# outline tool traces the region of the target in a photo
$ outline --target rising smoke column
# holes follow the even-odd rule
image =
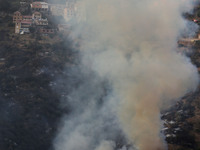
[[[160,134],[160,129],[162,125],[160,119],[160,111],[167,106],[187,93],[195,90],[199,82],[197,70],[183,54],[177,52],[177,38],[180,33],[185,27],[186,23],[181,16],[183,12],[188,10],[192,7],[188,0],[144,0],[140,1],[136,0],[82,0],[86,11],[87,18],[85,22],[74,25],[74,29],[70,37],[75,40],[81,37],[80,48],[80,52],[82,56],[81,67],[86,72],[92,70],[98,76],[93,80],[87,80],[87,83],[82,84],[83,87],[76,89],[71,96],[71,105],[74,99],[79,99],[76,104],[80,103],[84,93],[90,94],[88,103],[93,105],[84,105],[83,113],[78,112],[73,114],[77,119],[67,118],[65,125],[58,136],[56,145],[63,145],[64,142],[68,143],[63,146],[59,146],[58,150],[66,149],[69,150],[87,150],[98,149],[107,150],[114,149],[115,145],[114,141],[108,141],[109,137],[114,137],[114,131],[118,132],[120,127],[130,143],[140,150],[161,150],[166,148]],[[110,95],[105,98],[106,103],[101,106],[101,109],[97,109],[96,101],[102,96],[102,92],[99,81],[104,80],[109,82],[111,89]],[[73,143],[76,138],[83,142],[84,148]],[[100,132],[105,129],[103,124],[106,120],[108,132]],[[76,121],[81,127],[74,126]],[[96,127],[93,133],[91,133],[92,127]],[[109,120],[109,115],[116,119]],[[92,92],[87,93],[87,87],[90,92],[92,86]],[[113,126],[117,126],[115,130],[111,130]],[[96,133],[98,133],[101,138],[96,137]],[[113,111],[105,111],[112,108]],[[110,133],[113,136],[105,136]],[[91,124],[86,124],[88,120]],[[63,140],[61,143],[59,139]]]

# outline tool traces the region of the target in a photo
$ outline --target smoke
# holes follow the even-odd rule
[[[118,138],[122,136],[122,134],[120,130],[118,121],[115,118],[116,110],[112,108],[115,107],[112,103],[113,96],[110,93],[111,89],[107,82],[99,77],[92,71],[89,68],[85,67],[81,69],[79,68],[73,67],[66,70],[67,77],[68,77],[64,83],[62,79],[57,83],[62,87],[59,89],[64,89],[70,92],[67,97],[62,99],[62,106],[70,108],[70,113],[64,117],[61,126],[61,130],[58,135],[55,141],[54,145],[57,150],[86,150],[90,149],[92,150],[106,148],[109,150],[113,147],[116,147],[112,141],[117,141]],[[67,85],[64,85],[66,81]]]
[[[114,150],[112,149],[116,146],[115,145],[111,140],[111,142],[107,141],[103,141],[100,146],[95,149],[96,150]]]
[[[195,23],[191,21],[190,22],[186,22],[187,29],[186,27],[182,32],[181,30],[181,35],[179,36],[186,38],[194,38],[197,33],[197,32],[199,28],[199,26]]]
[[[74,82],[69,82],[68,89],[70,92],[67,97],[62,100],[63,104],[68,105],[71,109],[70,114],[63,118],[63,123],[54,144],[56,150],[110,150],[119,149],[160,150],[167,149],[160,131],[162,124],[160,120],[160,111],[189,92],[194,91],[198,84],[199,80],[197,70],[191,63],[189,59],[177,50],[177,38],[186,26],[186,23],[180,15],[193,7],[188,0],[144,0],[140,1],[136,0],[83,0],[79,2],[85,9],[86,20],[73,25],[71,37],[74,41],[79,41],[81,58],[81,65],[74,71],[68,72],[68,80],[77,80]]]

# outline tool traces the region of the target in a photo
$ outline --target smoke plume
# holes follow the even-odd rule
[[[84,21],[73,24],[73,29],[70,36],[75,42],[78,39],[81,58],[81,63],[78,69],[71,70],[69,79],[74,79],[80,84],[72,83],[68,83],[71,88],[68,98],[62,100],[63,103],[67,103],[72,110],[70,114],[63,118],[63,123],[54,145],[56,150],[112,150],[117,149],[160,150],[167,149],[160,131],[162,124],[160,120],[160,111],[187,93],[195,90],[199,82],[197,70],[191,63],[189,59],[177,50],[177,38],[182,30],[186,27],[186,22],[181,15],[184,11],[188,11],[193,7],[188,0],[86,0],[82,0],[81,3],[84,8],[86,17]],[[118,138],[126,139],[124,141]]]

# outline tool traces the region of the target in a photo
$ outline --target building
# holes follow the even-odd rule
[[[45,12],[46,10],[46,13],[49,9],[48,3],[44,2],[33,2],[31,5],[31,10],[34,11],[41,11]]]
[[[21,22],[16,22],[15,25],[15,33],[20,33],[21,26]]]
[[[43,19],[42,16],[43,11],[48,11],[49,7],[48,3],[44,2],[32,2],[31,7],[31,8],[33,11],[32,15],[28,16],[27,15],[23,15],[18,11],[15,12],[13,16],[13,23],[15,23],[15,33],[22,34],[31,32],[29,30],[29,29],[32,25],[34,28],[35,26],[39,26],[36,28],[44,28],[44,26],[48,26],[48,21],[47,19]],[[59,10],[56,11],[58,12],[54,12],[58,14],[62,12],[60,11],[65,8],[64,7]],[[49,30],[46,30],[45,28],[44,32],[48,32],[50,33],[53,31]],[[60,7],[59,5],[55,5],[55,9],[58,9]]]
[[[32,21],[30,21],[22,20],[21,23],[21,28],[28,28],[32,25]]]
[[[79,2],[76,2],[75,6],[76,18],[78,22],[82,21],[86,21],[86,11],[84,3],[85,5],[85,3],[81,1],[77,1]]]
[[[73,19],[73,17],[74,19],[76,15],[75,10],[75,2],[74,2],[68,1],[70,2],[66,2],[66,8],[64,10],[64,17],[66,21],[69,21]]]
[[[55,16],[63,16],[64,14],[64,10],[66,6],[62,4],[49,4],[49,8],[52,15]]]
[[[21,20],[23,21],[19,22],[16,22],[15,25],[15,33],[21,33],[19,34],[25,33],[29,33],[30,32],[29,29],[31,27],[32,23],[32,21]]]
[[[41,29],[40,28],[39,33],[46,35],[50,34],[54,34],[56,30],[54,29]]]
[[[22,21],[22,15],[19,11],[15,11],[17,12],[14,12],[13,19],[13,23],[19,22]]]
[[[32,21],[32,16],[22,16],[22,20],[27,21]]]
[[[30,21],[22,20],[21,24],[20,33],[23,33],[21,32],[25,33],[29,33],[30,32],[29,29],[31,27],[32,23],[32,21]]]
[[[59,24],[58,27],[59,32],[64,32],[68,30],[69,29],[69,25],[67,24]]]
[[[36,11],[36,13],[35,11],[32,15],[32,19],[34,20],[38,20],[42,18],[42,17],[41,13]]]
[[[39,20],[35,20],[35,24],[38,26],[47,26],[48,24],[48,20],[46,19],[37,19]]]
[[[80,1],[67,1],[66,4],[66,8],[64,10],[64,17],[66,21],[70,21],[73,20],[80,22],[81,21],[85,21],[86,19],[86,13],[84,3]]]
[[[46,19],[42,19],[42,15],[41,13],[36,11],[30,16],[25,16],[23,15],[18,11],[14,13],[13,17],[13,21],[15,24],[15,33],[21,33],[19,34],[25,33],[29,33],[29,29],[32,25],[41,26],[47,26],[48,24],[48,20]]]

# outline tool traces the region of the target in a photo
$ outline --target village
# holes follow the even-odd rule
[[[73,1],[68,0],[70,1],[66,1],[66,3],[49,3],[42,1],[31,1],[33,2],[26,1],[20,2],[20,7],[18,11],[14,12],[13,17],[13,22],[15,25],[15,33],[18,34],[26,34],[35,32],[38,33],[45,35],[55,34],[57,32],[61,32],[66,31],[69,27],[69,22],[73,20],[78,21],[79,21],[83,20],[84,16],[83,15],[83,11],[81,2]]]
[[[58,32],[63,33],[69,31],[71,21],[75,21],[77,22],[84,21],[86,18],[84,7],[83,3],[80,1],[71,0],[67,0],[64,2],[57,2],[57,1],[53,3],[44,1],[31,1],[25,0],[27,1],[21,1],[20,3],[20,7],[17,12],[16,10],[13,14],[13,23],[15,24],[14,31],[17,34],[21,34],[19,35],[26,34],[35,33],[43,35],[52,35]],[[181,37],[178,41],[179,48],[185,51],[185,47],[193,47],[194,45],[200,41],[200,34],[198,31],[195,36],[189,37]],[[197,15],[187,18],[188,19],[196,24],[199,24],[200,20],[198,15]]]

